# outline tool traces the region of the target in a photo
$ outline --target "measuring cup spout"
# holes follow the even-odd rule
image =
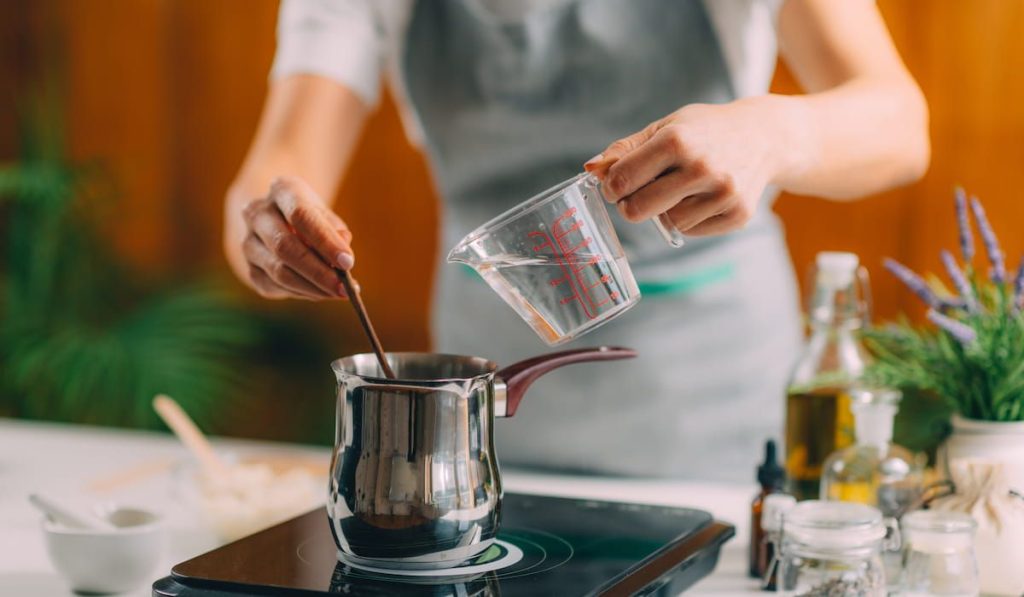
[[[475,266],[477,260],[473,254],[473,252],[469,250],[469,244],[464,240],[461,241],[453,248],[449,252],[446,259],[448,263],[463,263],[471,266]]]
[[[629,348],[601,346],[602,347],[576,349],[552,353],[531,358],[508,366],[498,371],[495,377],[495,395],[494,404],[495,416],[511,417],[516,411],[529,386],[541,376],[553,370],[566,365],[583,362],[625,359],[635,357],[637,352]]]

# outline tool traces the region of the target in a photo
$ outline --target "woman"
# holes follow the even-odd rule
[[[749,479],[762,441],[781,432],[784,384],[799,343],[798,300],[781,230],[769,207],[778,189],[844,200],[919,179],[928,164],[927,107],[894,48],[874,2],[856,0],[283,0],[270,91],[254,143],[226,199],[225,253],[238,276],[265,298],[327,299],[345,296],[329,266],[352,268],[351,233],[329,205],[385,73],[404,104],[407,130],[424,147],[445,201],[442,239],[446,249],[478,224],[586,167],[601,178],[618,214],[616,225],[646,299],[639,306],[575,343],[584,345],[613,344],[635,347],[642,357],[633,362],[569,367],[541,380],[512,427],[496,432],[503,463],[616,474]],[[511,362],[543,348],[531,331],[487,286],[455,266],[442,266],[434,304],[436,349]],[[788,97],[766,94],[776,58],[776,39],[782,56],[808,94]],[[645,221],[664,212],[689,239],[684,249],[670,249]]]

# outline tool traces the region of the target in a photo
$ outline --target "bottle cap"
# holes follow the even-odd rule
[[[782,527],[783,514],[788,510],[796,505],[797,501],[795,497],[791,495],[783,493],[776,493],[765,496],[762,506],[761,526],[764,531],[779,531]]]
[[[859,325],[870,318],[870,290],[866,270],[860,266],[857,254],[846,252],[821,252],[817,254],[814,281],[811,291],[807,298],[807,310],[810,320],[815,323],[832,325],[851,324]]]
[[[857,387],[850,389],[851,405],[851,411],[854,416],[855,426],[855,436],[857,444],[866,445],[885,446],[892,441],[894,418],[898,410],[901,394],[898,390],[887,388],[878,388]]]
[[[779,489],[784,484],[786,477],[786,473],[784,468],[778,464],[776,454],[777,452],[775,440],[767,440],[765,444],[764,458],[764,462],[757,467],[757,479],[761,487]]]
[[[833,289],[841,289],[849,286],[853,281],[859,266],[859,258],[856,254],[848,252],[833,252],[827,251],[817,253],[816,261],[818,272],[818,283]]]

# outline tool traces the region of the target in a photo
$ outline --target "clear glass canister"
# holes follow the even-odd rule
[[[934,511],[917,511],[904,516],[900,523],[905,544],[903,571],[901,581],[902,595],[913,597],[919,596],[972,597],[978,595],[980,589],[978,571],[974,547],[975,521],[970,515],[960,512]]]
[[[886,597],[886,574],[881,555],[883,550],[898,542],[899,532],[891,523],[885,523],[879,509],[860,504],[811,500],[802,502],[786,511],[783,517],[781,545],[779,552],[777,588],[784,595],[798,597]]]

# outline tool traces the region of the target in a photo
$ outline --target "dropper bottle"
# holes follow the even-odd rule
[[[765,540],[763,521],[763,512],[765,501],[769,495],[782,493],[786,478],[785,470],[777,461],[777,448],[774,440],[767,440],[765,444],[764,462],[757,467],[757,479],[760,486],[760,491],[751,504],[751,516],[749,558],[749,576],[753,578],[763,578],[767,565],[771,558],[767,551],[771,548]]]

